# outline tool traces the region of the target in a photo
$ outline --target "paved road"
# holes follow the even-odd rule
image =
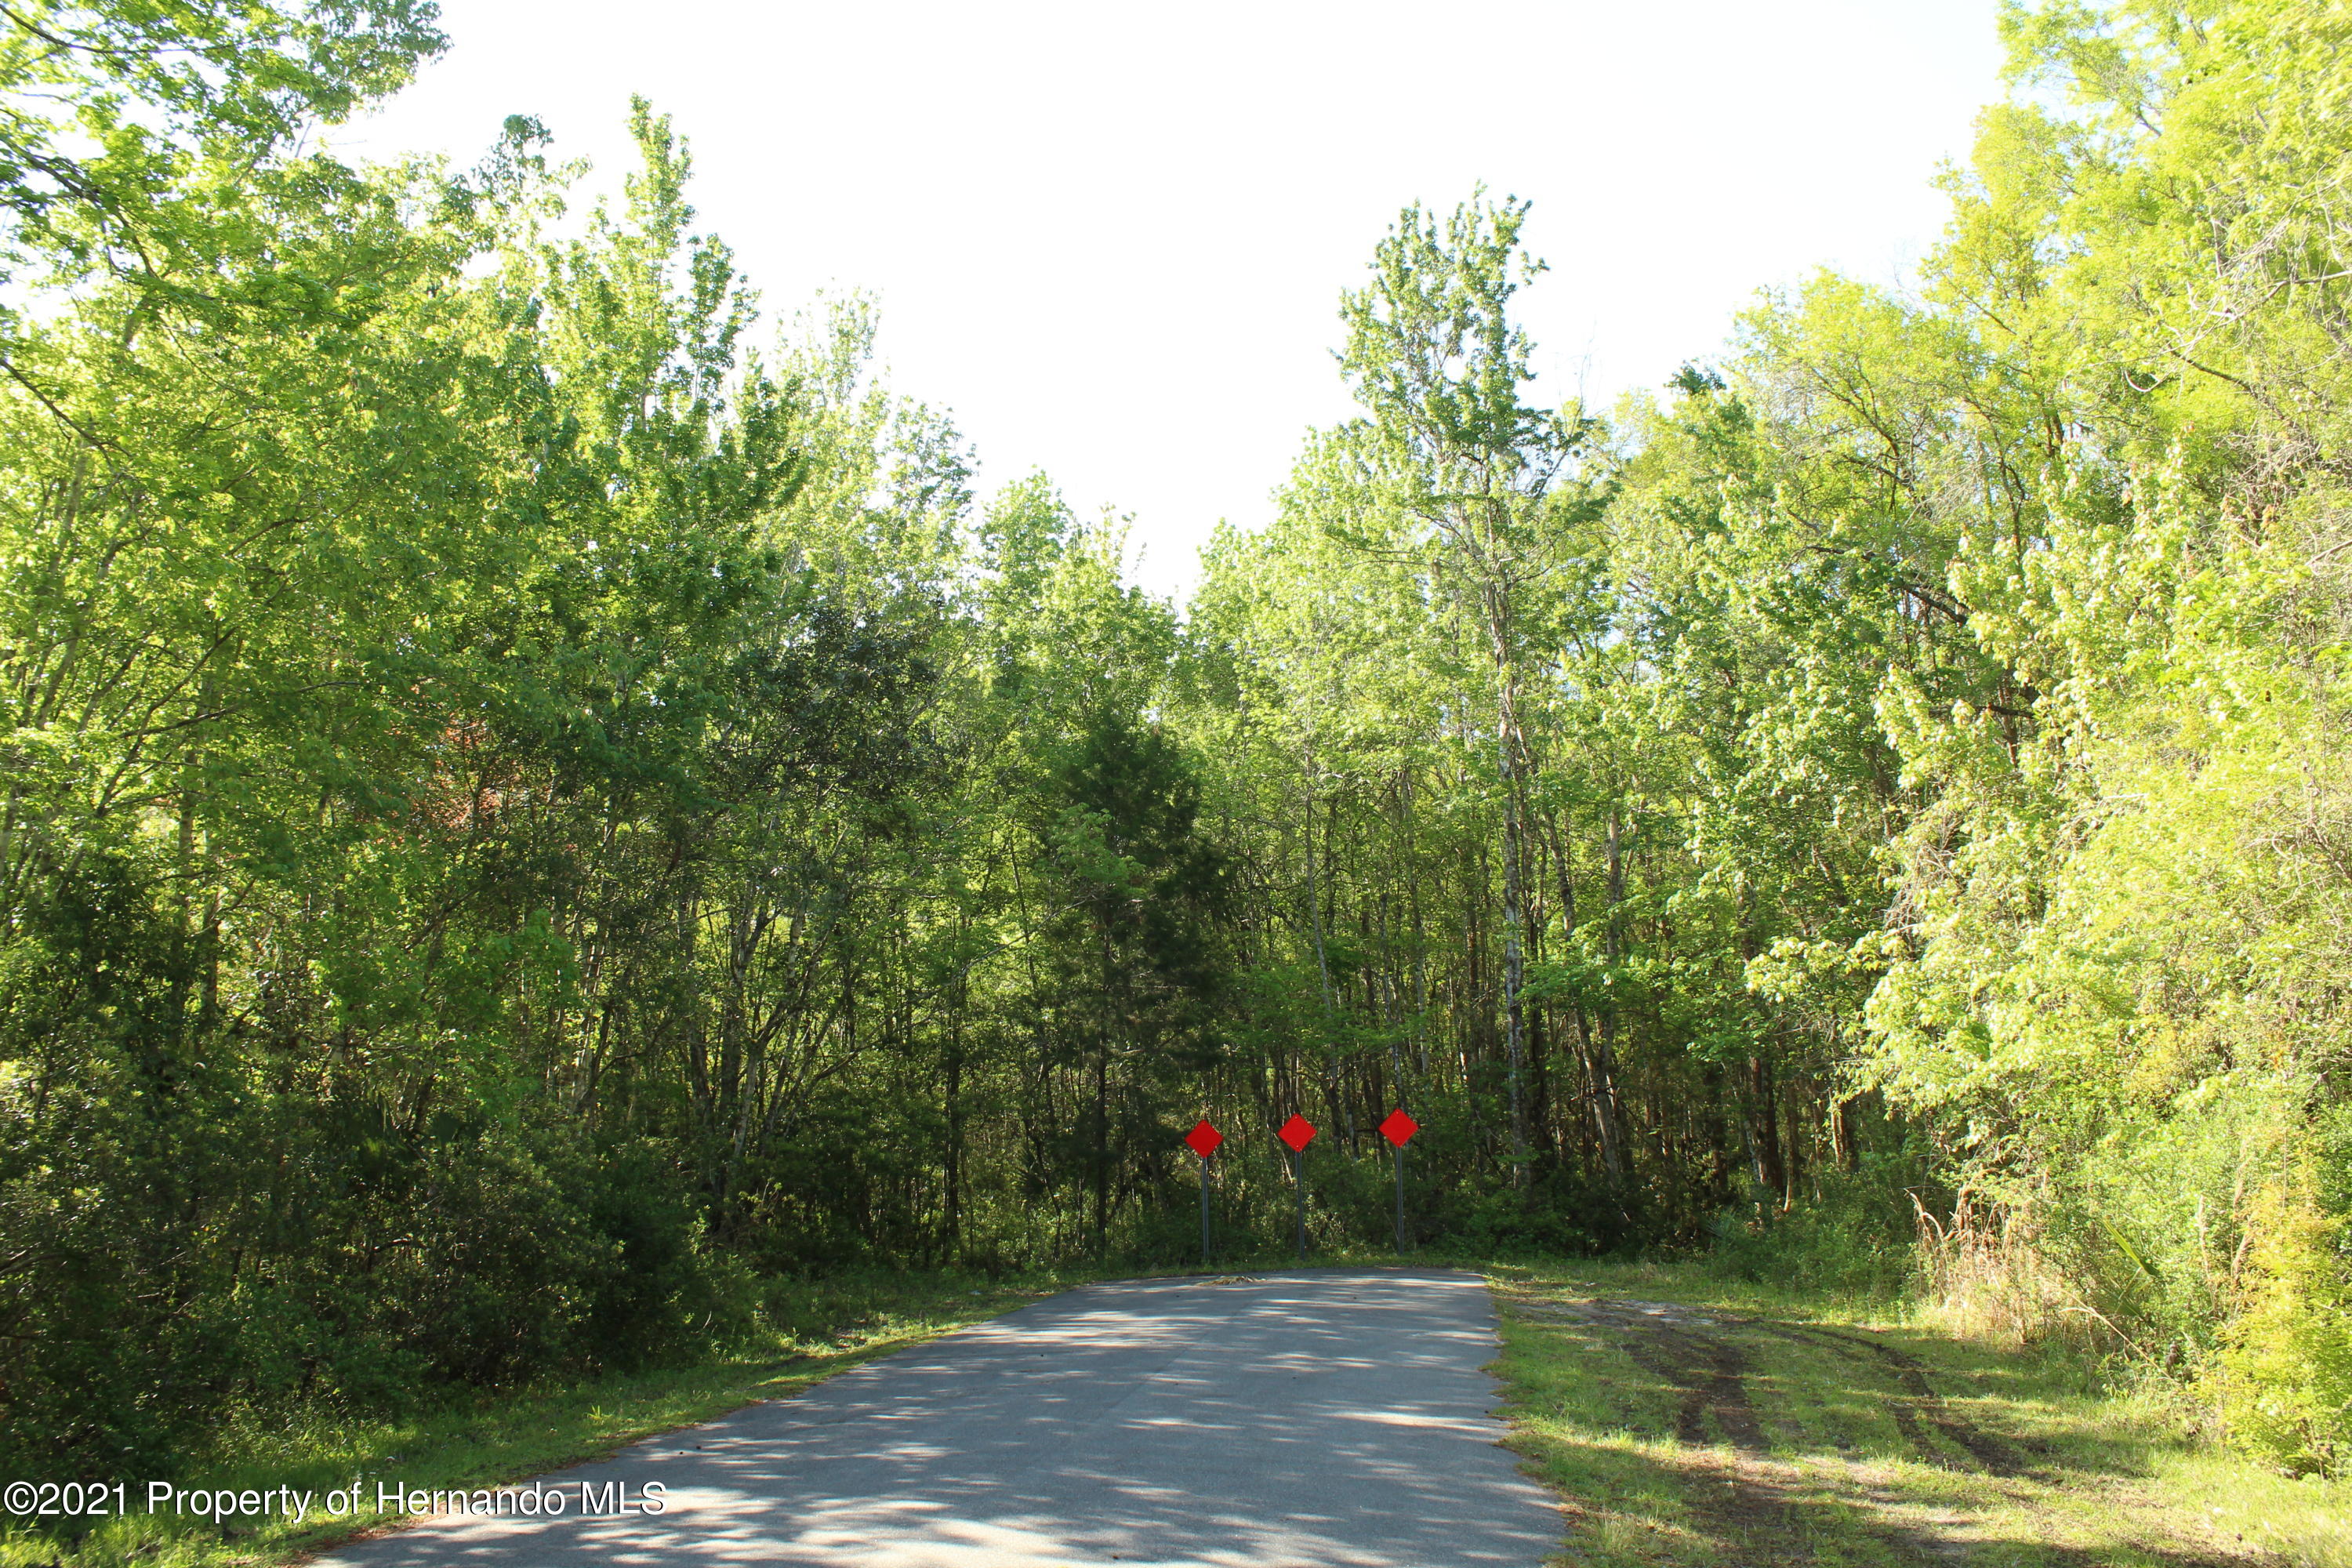
[[[1307,1271],[1225,1280],[1119,1281],[1080,1289],[835,1377],[797,1397],[764,1403],[548,1479],[570,1493],[574,1510],[560,1521],[444,1516],[327,1558],[335,1568],[530,1568],[588,1563],[671,1568],[742,1563],[905,1568],[1066,1568],[1107,1563],[1235,1568],[1536,1568],[1562,1535],[1559,1509],[1496,1444],[1495,1384],[1478,1370],[1496,1348],[1492,1304],[1477,1277],[1441,1270]],[[627,1484],[633,1500],[649,1480],[667,1485],[669,1508],[660,1517],[576,1518],[580,1485]]]

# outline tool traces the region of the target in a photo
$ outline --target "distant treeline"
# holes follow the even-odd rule
[[[866,304],[824,300],[768,338],[721,244],[693,233],[685,149],[643,104],[625,200],[569,215],[539,126],[518,119],[479,167],[346,165],[310,133],[401,84],[441,42],[423,3],[28,5],[0,16],[0,1468],[51,1478],[165,1472],[208,1427],[309,1401],[363,1408],[684,1354],[758,1327],[764,1279],[841,1266],[1182,1260],[1197,1247],[1192,1121],[1224,1128],[1212,1198],[1229,1248],[1281,1247],[1292,1197],[1273,1128],[1300,1111],[1323,1130],[1306,1163],[1318,1246],[1388,1244],[1387,1110],[1415,1115],[1407,1223],[1420,1242],[1577,1251],[1710,1243],[1743,1268],[1841,1288],[1917,1289],[1990,1328],[2070,1337],[2206,1388],[2231,1433],[2301,1468],[2338,1465],[2351,1434],[2352,700],[2352,14],[2336,3],[2050,4],[2004,14],[2016,91],[1990,110],[1916,296],[1829,277],[1755,308],[1725,353],[1605,414],[1538,399],[1510,300],[1533,276],[1512,200],[1403,214],[1342,306],[1339,342],[1360,416],[1311,437],[1270,528],[1220,534],[1184,613],[1127,584],[1119,525],[1073,515],[1041,476],[978,503],[952,424],[877,384]]]

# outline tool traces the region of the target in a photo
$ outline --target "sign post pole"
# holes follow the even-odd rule
[[[1317,1134],[1317,1129],[1302,1116],[1294,1114],[1277,1131],[1278,1139],[1292,1151],[1294,1158],[1294,1183],[1297,1189],[1297,1251],[1298,1261],[1303,1265],[1307,1258],[1306,1228],[1306,1199],[1303,1177],[1303,1151]]]
[[[1223,1140],[1223,1134],[1204,1118],[1182,1140],[1198,1155],[1200,1170],[1200,1204],[1202,1236],[1202,1258],[1204,1269],[1209,1267],[1211,1255],[1210,1179],[1210,1158]]]
[[[1306,1236],[1306,1204],[1303,1179],[1303,1146],[1294,1152],[1294,1183],[1297,1192],[1297,1257],[1299,1263],[1304,1266],[1307,1258]]]
[[[1395,1172],[1395,1233],[1397,1252],[1401,1255],[1405,1251],[1404,1225],[1404,1151],[1401,1144],[1393,1150]]]
[[[1397,1249],[1401,1256],[1406,1248],[1404,1209],[1404,1147],[1418,1130],[1417,1124],[1401,1108],[1393,1110],[1380,1125],[1379,1130],[1392,1144],[1394,1154],[1395,1184],[1395,1224]]]
[[[1202,1241],[1202,1257],[1204,1268],[1210,1267],[1211,1250],[1208,1160],[1203,1156],[1200,1161],[1200,1213]]]

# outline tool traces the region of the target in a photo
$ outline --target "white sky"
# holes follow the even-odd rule
[[[1144,584],[1180,594],[1215,521],[1259,522],[1307,426],[1345,416],[1335,305],[1404,202],[1450,208],[1476,184],[1535,199],[1526,237],[1553,269],[1519,300],[1538,344],[1539,391],[1605,404],[1714,352],[1759,286],[1798,281],[1822,264],[1890,283],[1936,239],[1945,205],[1929,183],[1939,160],[1965,156],[1975,112],[1999,94],[1995,0],[1596,0],[1409,5],[1391,0],[1196,0],[1192,5],[691,0],[442,0],[451,50],[385,111],[336,137],[362,156],[437,150],[472,163],[509,112],[532,114],[608,177],[626,164],[626,99],[644,92],[691,142],[698,225],[729,241],[778,325],[821,287],[865,287],[882,298],[884,354],[898,390],[950,410],[980,451],[983,490],[1042,467],[1082,511],[1108,504],[1134,516]]]

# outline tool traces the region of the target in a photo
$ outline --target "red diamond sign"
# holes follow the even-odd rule
[[[1418,1124],[1401,1109],[1392,1110],[1379,1125],[1379,1131],[1392,1144],[1401,1148],[1410,1141],[1418,1131]]]
[[[1184,1136],[1183,1142],[1203,1161],[1211,1156],[1223,1141],[1223,1134],[1204,1118]]]
[[[1301,1152],[1317,1134],[1318,1130],[1301,1116],[1294,1114],[1278,1131],[1277,1137],[1296,1152]]]

